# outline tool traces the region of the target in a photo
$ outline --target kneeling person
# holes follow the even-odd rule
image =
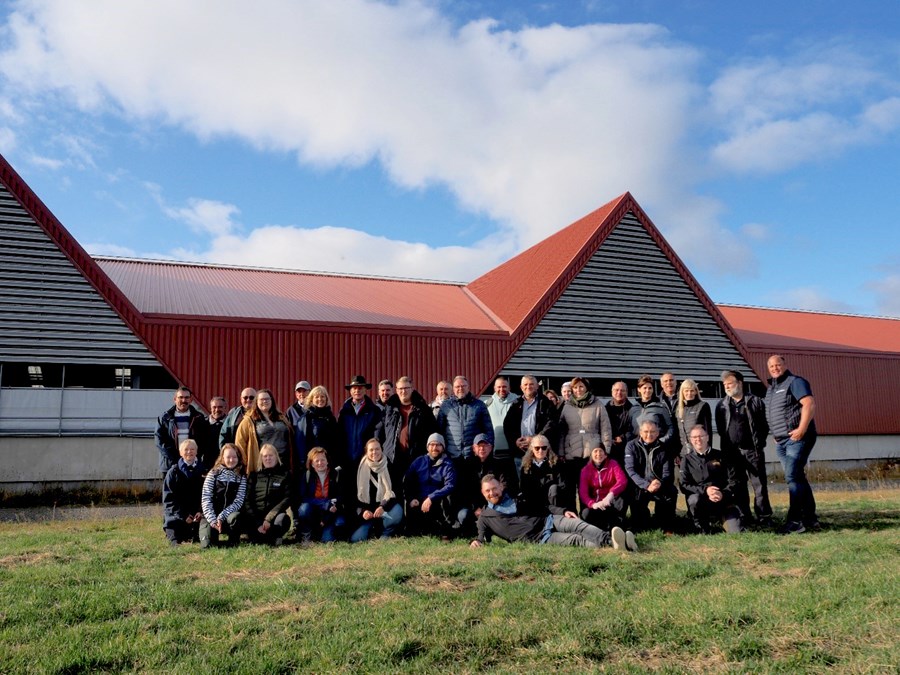
[[[738,473],[721,451],[709,446],[709,437],[703,425],[696,425],[689,431],[689,438],[693,451],[684,456],[681,468],[681,488],[686,498],[689,515],[697,532],[712,533],[724,527],[726,532],[735,533],[743,531],[740,509],[735,502],[735,492],[738,485]]]
[[[448,538],[458,531],[462,524],[459,520],[459,513],[453,504],[457,483],[457,477],[453,462],[445,453],[446,444],[442,435],[434,432],[427,440],[427,455],[416,458],[410,466],[404,479],[404,493],[407,500],[407,529],[410,534],[433,534]]]
[[[592,547],[612,546],[617,549],[636,551],[637,547],[633,534],[615,526],[610,533],[579,519],[576,514],[559,507],[549,506],[550,514],[545,516],[519,515],[516,501],[506,493],[503,484],[495,477],[489,474],[482,479],[482,493],[487,503],[477,521],[477,538],[470,543],[470,547],[479,547],[487,544],[494,535],[509,542],[519,541],[546,544]]]
[[[266,442],[260,449],[257,471],[249,475],[247,493],[242,512],[243,530],[254,541],[281,545],[283,537],[290,527],[290,518],[289,513],[293,500],[293,479],[288,469],[283,466],[276,447]]]
[[[207,475],[204,481],[201,500],[203,516],[200,523],[199,532],[201,548],[207,548],[211,545],[218,544],[219,534],[229,534],[228,545],[236,545],[239,541],[239,534],[237,530],[236,523],[245,498],[246,490],[246,471],[239,448],[231,443],[226,443],[223,447],[214,467]]]
[[[192,439],[184,439],[179,446],[180,460],[168,470],[163,483],[162,498],[164,513],[164,531],[169,542],[174,546],[180,543],[199,540],[198,528],[202,517],[201,500],[204,467],[198,459],[198,443]]]

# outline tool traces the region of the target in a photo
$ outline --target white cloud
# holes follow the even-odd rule
[[[173,124],[202,138],[237,137],[263,149],[294,152],[302,163],[326,168],[380,161],[394,183],[411,189],[437,184],[447,186],[465,208],[488,215],[502,226],[514,249],[529,245],[628,189],[656,212],[682,211],[695,198],[685,195],[697,177],[687,149],[688,120],[702,93],[695,84],[698,54],[655,25],[551,26],[508,31],[487,20],[455,27],[430,3],[411,1],[387,4],[355,0],[336,3],[274,1],[252,6],[206,2],[96,2],[86,7],[61,0],[21,2],[8,20],[8,48],[0,54],[0,72],[22,92],[34,97],[64,94],[84,110],[120,114],[147,123]],[[753,254],[716,221],[707,221],[703,229],[750,258]],[[667,219],[673,238],[688,237],[698,218]],[[685,246],[687,262],[704,267],[712,262]]]
[[[858,310],[852,305],[829,296],[819,288],[810,286],[790,289],[779,292],[777,297],[771,299],[775,306],[786,307],[815,311],[839,313],[853,313]]]
[[[237,226],[234,219],[240,212],[237,206],[212,200],[192,198],[185,207],[163,207],[164,212],[173,219],[187,224],[193,231],[217,236],[231,233]]]
[[[109,243],[91,242],[85,244],[84,249],[93,256],[112,256],[134,258],[141,256],[132,248]]]
[[[743,235],[749,239],[756,242],[764,242],[768,240],[772,233],[772,226],[762,223],[747,223],[741,226],[740,230]]]
[[[17,138],[15,131],[8,127],[0,127],[0,152],[7,154],[16,148]]]
[[[711,153],[713,160],[728,169],[740,172],[780,172],[811,161],[836,155],[850,147],[874,142],[900,129],[900,100],[890,93],[896,91],[897,83],[886,80],[876,68],[851,52],[843,49],[825,49],[815,53],[803,55],[797,63],[769,58],[728,68],[710,86],[710,107],[725,131],[725,139],[714,146]]]
[[[892,273],[879,280],[871,283],[867,286],[875,292],[877,301],[878,313],[885,316],[891,316],[900,318],[900,274]]]
[[[504,248],[499,242],[483,241],[473,246],[432,247],[424,244],[393,240],[352,229],[328,226],[306,229],[297,227],[270,225],[255,229],[247,235],[223,234],[213,237],[207,250],[175,249],[170,255],[178,259],[260,267],[426,279],[469,281],[502,260]]]
[[[60,170],[62,168],[66,165],[65,161],[60,159],[37,155],[31,155],[29,158],[30,163],[35,166],[54,171]]]

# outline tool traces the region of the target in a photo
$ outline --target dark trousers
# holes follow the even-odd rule
[[[577,513],[576,502],[581,472],[587,461],[587,458],[575,458],[561,461],[560,466],[560,476],[562,484],[558,493],[559,505],[564,508]]]
[[[198,541],[199,536],[198,532],[199,528],[199,523],[188,524],[183,520],[175,520],[170,522],[163,528],[167,538],[170,542],[177,543]]]
[[[407,504],[406,511],[406,525],[407,533],[411,536],[432,536],[449,537],[459,534],[464,524],[460,519],[465,517],[465,509],[459,509],[454,505],[452,497],[445,497],[433,502],[429,511],[425,514],[421,509],[421,501],[424,501],[424,496],[420,501],[419,506],[413,507]]]
[[[288,513],[282,512],[277,515],[268,530],[265,534],[260,533],[258,529],[262,524],[262,522],[254,518],[249,514],[242,515],[240,528],[242,532],[248,535],[251,541],[258,543],[275,543],[275,540],[283,537],[290,527],[291,522]]]
[[[218,544],[220,534],[225,534],[229,537],[227,542],[229,546],[234,546],[238,544],[240,532],[237,523],[239,516],[239,512],[235,512],[228,515],[222,523],[221,533],[212,527],[205,517],[201,519],[199,527],[199,535],[201,547],[205,547]]]
[[[704,494],[687,494],[686,498],[688,513],[696,530],[703,533],[712,533],[723,529],[729,533],[735,533],[743,531],[743,527],[740,509],[734,504],[725,501],[713,502]]]
[[[752,449],[741,449],[739,453],[732,454],[736,465],[739,484],[735,494],[736,502],[746,518],[751,516],[749,491],[746,487],[748,478],[754,494],[753,511],[758,519],[764,519],[771,518],[773,513],[769,500],[764,452],[759,452]]]
[[[665,531],[672,531],[674,526],[677,493],[673,485],[663,485],[657,492],[651,493],[643,489],[635,487],[630,506],[631,510],[632,529],[643,530],[651,527],[649,504],[652,500],[655,504],[654,511],[654,526]]]
[[[621,496],[614,499],[611,505],[605,509],[599,509],[583,508],[581,511],[581,518],[590,524],[607,531],[611,530],[615,526],[621,526],[624,522],[626,507],[624,498]]]

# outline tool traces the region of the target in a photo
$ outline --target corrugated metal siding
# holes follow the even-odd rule
[[[788,369],[809,381],[816,401],[816,425],[819,433],[837,435],[900,434],[900,359],[896,356],[860,355],[810,352],[802,350],[778,350],[785,358]],[[767,373],[766,363],[772,352],[754,348],[751,352],[751,363],[762,373]]]
[[[129,365],[159,365],[147,349],[6,188],[0,184],[0,269],[4,270],[0,278],[0,360],[11,362],[37,362]]]
[[[671,369],[679,379],[717,380],[723,369],[740,369],[750,381],[755,380],[749,365],[700,300],[635,216],[628,212],[503,368],[505,373],[535,372],[553,376],[571,376],[575,374],[603,378],[635,378],[646,372],[656,373]]]
[[[205,401],[215,394],[225,395],[231,405],[236,403],[238,393],[245,385],[272,388],[282,410],[294,401],[293,386],[300,378],[326,386],[339,407],[346,395],[344,386],[355,374],[363,374],[373,383],[385,378],[395,380],[402,375],[410,375],[424,398],[433,399],[435,382],[461,374],[468,376],[474,391],[480,391],[492,376],[508,350],[509,338],[472,337],[441,337],[368,332],[353,330],[277,329],[273,328],[160,323],[147,322],[144,334],[149,343],[182,382],[191,387],[199,401]]]

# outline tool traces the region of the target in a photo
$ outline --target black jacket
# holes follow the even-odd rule
[[[758,455],[764,453],[769,431],[769,427],[766,417],[766,409],[764,401],[755,395],[745,393],[743,410],[752,440],[753,448],[738,448],[731,440],[728,432],[728,428],[731,421],[731,412],[730,397],[725,397],[718,402],[715,412],[716,425],[720,438],[720,444],[723,452],[727,455],[735,451],[742,450],[749,451],[748,458],[753,459],[750,455],[754,454]]]
[[[165,474],[173,466],[177,464],[180,457],[178,449],[179,443],[186,439],[178,437],[175,415],[176,409],[174,405],[158,418],[155,436],[156,445],[160,453],[160,471]],[[199,447],[202,451],[208,426],[205,416],[193,406],[189,406],[189,428],[187,438],[195,439]]]
[[[523,515],[546,515],[550,504],[548,494],[550,487],[556,484],[558,493],[565,493],[565,484],[560,472],[561,466],[559,462],[551,466],[549,461],[544,461],[540,467],[532,463],[527,472],[522,470],[519,477],[519,495],[517,500],[519,509]]]
[[[485,508],[477,520],[477,540],[483,543],[489,542],[494,535],[509,542],[523,541],[527,542],[540,543],[546,528],[547,515],[506,515],[495,510]],[[550,513],[554,515],[563,515],[566,510],[559,507],[549,507]]]
[[[457,486],[460,493],[460,506],[475,509],[484,507],[486,503],[481,491],[481,480],[485,475],[492,474],[502,482],[510,495],[517,495],[519,490],[518,485],[518,479],[514,462],[511,458],[505,459],[499,459],[490,454],[483,463],[476,455],[473,454],[463,460],[460,474],[457,478]]]
[[[412,460],[426,453],[428,436],[437,431],[437,422],[430,406],[418,391],[413,391],[411,401],[412,408],[409,414],[408,423],[408,456],[400,463],[407,467]],[[398,395],[394,394],[388,399],[383,418],[376,429],[376,436],[382,444],[385,455],[392,464],[398,459],[399,439],[402,427],[401,403]],[[405,472],[405,467],[400,473],[401,477]]]
[[[293,479],[289,471],[280,465],[272,468],[264,468],[248,476],[247,492],[244,503],[243,510],[252,520],[255,525],[259,526],[264,520],[272,523],[279,514],[288,511],[291,507],[294,500]]]
[[[205,470],[203,464],[198,462],[194,468],[187,465],[180,459],[177,464],[170,468],[165,477],[162,490],[162,500],[164,512],[164,528],[169,528],[179,521],[185,521],[187,517],[201,512],[201,497]]]
[[[694,450],[682,458],[680,480],[682,492],[686,495],[697,494],[705,494],[707,488],[711,486],[717,487],[721,490],[726,501],[732,502],[738,482],[733,464],[728,462],[722,451],[714,448],[709,448],[705,455],[700,455]]]
[[[375,437],[377,427],[383,416],[382,410],[374,402],[370,397],[366,395],[358,412],[355,409],[351,398],[346,399],[338,415],[338,426],[341,432],[341,441],[343,452],[343,457],[347,459],[346,469],[355,471],[364,453],[366,443]]]
[[[538,399],[535,423],[535,435],[540,434],[546,436],[550,442],[550,447],[555,449],[558,438],[557,433],[558,411],[551,401],[538,391],[537,398]],[[511,406],[503,422],[503,428],[511,456],[523,456],[524,452],[516,446],[516,442],[521,436],[521,424],[525,399],[522,395]]]
[[[625,451],[625,470],[631,482],[642,490],[646,490],[654,478],[659,480],[665,486],[674,486],[673,458],[668,454],[666,447],[657,439],[652,445],[645,444],[639,437],[627,443]]]
[[[344,463],[339,430],[337,423],[330,406],[318,407],[312,406],[307,409],[304,419],[306,426],[306,432],[305,445],[307,453],[315,447],[321,447],[326,450],[330,465],[339,466]]]

